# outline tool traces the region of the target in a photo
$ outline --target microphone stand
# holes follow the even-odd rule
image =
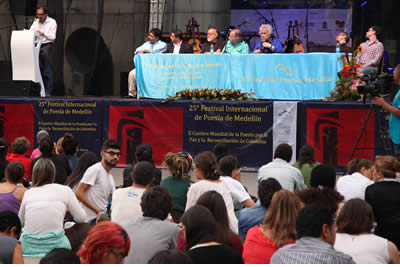
[[[275,21],[273,15],[273,14],[270,7],[268,7],[269,12],[271,16],[271,25],[273,29],[274,30],[275,30],[276,35],[275,35],[279,40],[279,35],[276,24],[275,25]]]

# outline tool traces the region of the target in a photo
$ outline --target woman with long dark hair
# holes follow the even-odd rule
[[[217,228],[215,219],[211,212],[206,208],[199,205],[195,205],[187,210],[182,217],[182,225],[189,255],[195,264],[239,264],[243,263],[241,256],[232,248],[216,241],[216,236]]]
[[[92,152],[86,152],[81,155],[81,156],[76,167],[73,171],[72,173],[67,180],[65,184],[66,185],[70,187],[73,191],[75,191],[77,186],[81,180],[84,174],[88,168],[98,162],[98,159],[96,154]]]

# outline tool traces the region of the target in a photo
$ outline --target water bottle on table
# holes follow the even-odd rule
[[[214,46],[215,45],[211,44],[210,49],[210,53],[213,54],[214,52]]]

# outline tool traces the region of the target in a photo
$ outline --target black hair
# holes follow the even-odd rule
[[[338,206],[344,199],[342,195],[336,191],[330,188],[322,188],[324,189],[310,187],[306,189],[296,192],[302,202],[305,206],[313,204],[318,204],[327,208],[333,213],[337,212]]]
[[[147,161],[153,163],[154,163],[153,158],[152,148],[150,145],[146,144],[141,144],[136,147],[136,151],[135,154],[138,162],[143,161]]]
[[[7,140],[3,138],[0,138],[0,158],[1,160],[5,160],[6,157],[8,152],[8,145],[9,145]]]
[[[187,210],[182,217],[181,221],[185,228],[186,236],[187,250],[194,246],[198,244],[216,241],[216,223],[214,217],[210,211],[206,208],[200,205],[195,205]]]
[[[78,144],[75,137],[71,134],[67,133],[63,136],[63,139],[62,144],[61,144],[65,154],[68,155],[73,155],[77,152],[76,151]]]
[[[161,34],[162,34],[161,30],[157,28],[152,28],[154,29],[151,29],[149,33],[153,33],[154,36],[159,39],[161,38]]]
[[[9,163],[6,169],[7,176],[7,180],[12,183],[17,184],[17,183],[21,183],[24,177],[24,173],[25,169],[23,165],[18,161],[14,161],[14,162]]]
[[[223,176],[231,176],[233,171],[239,168],[239,165],[238,160],[235,156],[231,155],[229,155],[224,157],[219,160],[219,166],[220,174]]]
[[[215,155],[218,161],[225,156],[229,155],[229,150],[227,145],[223,143],[217,143],[213,148],[213,152]]]
[[[154,166],[150,162],[144,161],[143,161],[136,163],[133,169],[133,176],[135,183],[140,185],[147,186],[151,181],[152,183]]]
[[[18,215],[13,212],[9,211],[0,211],[0,232],[7,233],[9,234],[10,233],[12,228],[15,227],[16,227],[15,234],[17,237],[18,239],[21,232],[21,223],[19,218]]]
[[[334,221],[334,213],[327,208],[318,204],[312,204],[308,205],[301,209],[296,219],[296,225],[297,239],[304,237],[313,237],[317,238],[321,237],[323,225],[325,224],[331,227]]]
[[[51,157],[54,147],[54,145],[52,139],[51,140],[50,136],[43,136],[40,141],[39,144],[39,149],[41,153],[41,157],[42,157],[46,158]]]
[[[312,169],[311,174],[310,183],[311,187],[315,187],[315,188],[319,187],[328,188],[334,189],[336,184],[336,172],[334,168],[330,166],[325,164],[322,164],[317,166]]]
[[[64,248],[55,248],[49,252],[40,260],[39,264],[81,264],[80,259],[75,253],[68,249]]]
[[[173,32],[175,36],[176,37],[177,37],[181,40],[183,40],[184,36],[183,37],[183,32],[179,29],[174,30]]]
[[[98,162],[98,158],[96,154],[92,152],[88,151],[88,152],[83,153],[79,159],[77,166],[75,168],[72,173],[66,181],[65,184],[71,188],[72,188],[80,182],[83,176],[87,169],[93,165]]]
[[[228,215],[226,205],[224,200],[221,194],[213,190],[204,193],[200,196],[195,205],[200,205],[206,207],[213,215],[216,222],[216,230],[217,228],[216,237],[216,242],[231,246],[232,242],[232,233],[230,229]]]
[[[120,150],[120,146],[118,142],[112,139],[108,139],[103,143],[102,147],[102,151],[106,151],[111,148],[112,149],[116,149]]]
[[[261,181],[258,186],[258,197],[260,201],[261,204],[266,208],[268,208],[271,202],[274,193],[282,189],[282,187],[280,183],[274,178],[270,177]]]
[[[288,162],[290,162],[290,161],[292,157],[292,150],[291,146],[285,143],[281,143],[283,144],[279,144],[275,150],[274,157],[274,159],[279,158],[284,160]]]
[[[147,189],[142,196],[140,205],[142,209],[143,215],[145,217],[157,218],[161,220],[165,220],[171,211],[173,206],[172,199],[168,191],[164,187],[158,186],[154,186]]]
[[[376,25],[372,26],[371,28],[375,31],[376,37],[377,35],[377,39],[379,39],[381,37],[382,31],[381,27]]]
[[[168,249],[170,250],[166,250],[160,251],[153,256],[148,262],[148,264],[193,264],[193,262],[191,258],[186,252],[176,249]]]

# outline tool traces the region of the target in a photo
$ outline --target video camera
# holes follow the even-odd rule
[[[367,84],[362,86],[357,86],[357,90],[360,95],[362,94],[363,96],[363,101],[364,105],[367,98],[372,98],[378,96],[390,93],[390,86],[394,79],[393,78],[393,74],[385,73],[379,75],[375,74],[367,74],[362,77],[361,76],[361,80],[365,82]]]

